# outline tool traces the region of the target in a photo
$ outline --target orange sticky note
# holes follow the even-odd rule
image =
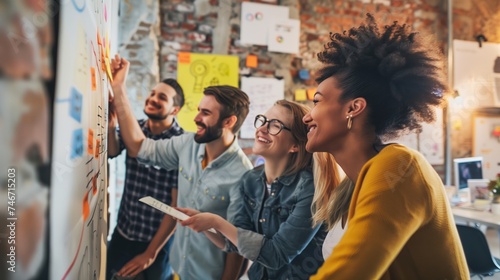
[[[311,88],[307,89],[307,99],[309,100],[313,100],[314,98],[315,93],[316,95],[317,89],[317,88]]]
[[[96,139],[95,150],[94,148],[95,152],[94,156],[97,160],[99,158],[100,144],[100,140],[98,139]]]
[[[102,41],[101,38],[100,33],[101,32],[97,31],[97,41],[98,45],[102,45]]]
[[[307,100],[306,95],[306,90],[304,89],[296,89],[295,92],[295,101],[305,101]]]
[[[102,70],[105,71],[106,71],[106,64],[105,66],[106,61],[104,53],[104,49],[102,45],[100,46],[101,62]]]
[[[256,68],[258,65],[258,57],[255,55],[248,55],[246,58],[246,67],[251,68]]]
[[[94,137],[94,133],[92,129],[88,129],[87,148],[88,153],[89,155],[93,155],[94,151],[93,146]]]
[[[88,192],[86,192],[83,199],[82,212],[84,222],[88,217],[90,212],[90,209],[88,199]]]
[[[91,78],[91,87],[92,91],[96,91],[96,77],[95,68],[93,67],[90,68]]]
[[[191,63],[190,54],[191,53],[183,52],[179,52],[178,55],[178,62],[182,64],[187,64]]]

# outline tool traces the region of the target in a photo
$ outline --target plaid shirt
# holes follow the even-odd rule
[[[171,192],[171,188],[177,188],[178,180],[178,170],[174,170],[168,171],[162,168],[155,166],[147,165],[140,163],[134,158],[129,157],[127,153],[126,160],[126,174],[123,194],[119,210],[118,217],[117,228],[124,237],[133,241],[148,242],[153,238],[163,218],[163,213],[139,201],[139,199],[145,196],[151,196],[167,204],[171,204],[172,199]],[[149,129],[146,120],[138,120],[139,124],[146,137],[156,140],[161,139],[167,139],[184,133],[184,131],[175,120],[170,128],[157,135],[153,135]],[[125,148],[119,129],[118,132],[120,152]]]

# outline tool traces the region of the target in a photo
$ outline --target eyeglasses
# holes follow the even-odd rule
[[[263,126],[267,123],[267,131],[269,134],[274,136],[277,135],[284,129],[291,131],[291,129],[287,128],[280,120],[276,119],[271,119],[269,120],[263,115],[260,114],[255,117],[254,126],[257,129]]]

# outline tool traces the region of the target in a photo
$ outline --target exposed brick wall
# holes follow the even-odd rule
[[[300,54],[294,55],[268,52],[266,46],[247,46],[239,43],[241,0],[198,0],[194,1],[182,0],[160,0],[160,26],[158,34],[160,49],[159,58],[160,78],[176,77],[177,65],[177,52],[182,51],[200,53],[212,53],[218,42],[214,42],[215,37],[228,43],[227,54],[240,56],[240,68],[244,68],[246,55],[251,54],[258,55],[258,67],[250,70],[253,76],[267,77],[280,76],[285,80],[286,98],[292,100],[295,89],[313,87],[316,83],[311,79],[305,82],[297,77],[298,70],[305,68],[313,72],[318,68],[316,53],[322,49],[331,32],[338,32],[361,23],[368,12],[374,14],[378,21],[389,24],[396,20],[410,24],[419,31],[435,36],[445,54],[447,49],[447,0],[280,0],[279,5],[290,7],[290,17],[301,20]],[[500,42],[500,29],[497,24],[500,20],[500,0],[453,0],[453,17],[454,39],[473,40],[476,35],[484,34],[490,42]],[[455,142],[461,145],[453,145],[453,156],[467,156],[471,153],[470,130],[452,134]],[[217,20],[221,12],[229,19],[230,31],[226,37],[216,36]],[[242,145],[250,152],[251,141],[243,141]],[[444,172],[443,166],[436,166],[436,170],[443,176]]]
[[[367,1],[346,1],[302,0],[298,1],[281,1],[281,5],[290,7],[292,19],[295,11],[301,22],[300,55],[292,55],[268,52],[266,46],[246,46],[239,43],[241,1],[225,1],[226,5],[231,5],[232,12],[230,18],[231,32],[227,41],[229,45],[228,54],[240,56],[240,67],[244,67],[245,57],[249,54],[254,54],[258,56],[258,67],[250,70],[253,76],[271,77],[276,76],[285,78],[286,97],[292,99],[295,89],[314,85],[314,81],[302,81],[297,76],[298,71],[302,68],[313,70],[317,68],[316,54],[327,40],[330,32],[341,32],[345,29],[360,24],[364,19],[364,15],[369,12],[374,14],[382,22],[391,23],[396,20],[411,23],[420,30],[436,34],[441,42],[445,42],[446,34],[446,20],[435,21],[446,13],[436,0],[413,1],[393,0],[390,6],[382,4],[362,3]],[[175,77],[177,64],[176,54],[180,51],[186,51],[200,53],[211,53],[213,49],[213,31],[216,27],[218,1],[205,1],[204,9],[212,12],[200,14],[196,9],[201,1],[180,1],[162,0],[160,6],[161,19],[160,58],[161,77]]]

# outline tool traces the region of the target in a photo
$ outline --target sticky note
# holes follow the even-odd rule
[[[246,67],[251,68],[256,68],[258,65],[258,57],[255,55],[248,55],[246,58]]]
[[[90,212],[90,210],[88,198],[88,192],[86,192],[83,199],[82,208],[82,214],[84,222],[88,217]]]
[[[97,193],[97,178],[98,174],[97,174],[93,176],[92,179],[92,191],[94,195]]]
[[[76,129],[78,130],[74,130],[72,135],[71,144],[70,158],[73,159],[78,158],[76,157],[81,157],[83,153],[83,130],[81,129]]]
[[[100,141],[101,140],[97,139],[96,138],[95,151],[94,157],[97,159],[99,158],[100,150]]]
[[[87,152],[89,155],[93,155],[94,151],[93,145],[94,141],[94,134],[93,130],[89,128],[88,130],[87,145]]]
[[[107,7],[105,3],[104,6],[104,18],[107,23],[108,18]]]
[[[302,89],[299,89],[295,90],[295,101],[303,101],[307,100],[306,95],[306,90]]]
[[[110,46],[109,37],[108,33],[106,33],[105,44],[106,49],[104,50],[106,50],[105,55],[106,58],[109,58],[110,56]]]
[[[95,68],[93,67],[90,68],[91,78],[91,87],[92,91],[96,91],[97,82],[96,81],[96,75]]]
[[[309,100],[313,100],[314,98],[315,93],[316,95],[317,89],[317,88],[311,88],[307,89],[307,99]]]
[[[190,53],[184,52],[179,52],[178,55],[178,62],[182,64],[187,64],[191,63],[191,57]]]
[[[100,48],[101,60],[101,66],[103,71],[106,71],[106,62],[104,52],[104,48],[101,44]]]
[[[108,58],[104,58],[104,62],[106,70],[107,75],[110,81],[111,81],[112,83],[113,79],[110,66],[110,62]]]
[[[70,96],[70,100],[69,113],[72,118],[79,122],[81,122],[81,115],[82,111],[83,97],[82,95],[76,88],[72,87],[71,90]]]
[[[97,41],[98,45],[102,45],[102,41],[101,38],[99,31],[97,31]]]
[[[299,78],[303,80],[308,80],[310,78],[310,74],[308,69],[300,69],[299,72]]]

